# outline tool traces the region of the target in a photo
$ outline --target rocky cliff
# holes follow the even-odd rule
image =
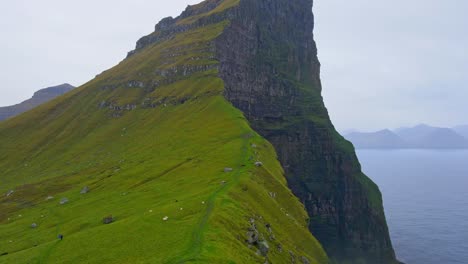
[[[11,106],[4,107],[0,107],[0,121],[10,118],[32,109],[37,106],[47,102],[75,88],[75,87],[69,84],[64,84],[56,86],[42,89],[34,93],[33,97],[19,104]]]
[[[220,74],[226,85],[225,96],[237,107],[243,111],[255,129],[275,146],[286,173],[290,188],[306,207],[310,217],[309,228],[323,245],[330,256],[342,263],[392,263],[396,261],[383,210],[381,195],[377,186],[363,174],[351,144],[347,142],[335,131],[321,97],[320,64],[317,58],[317,51],[313,36],[314,21],[311,0],[296,0],[292,1],[274,0],[242,0],[230,25],[217,42],[217,54],[221,63]]]

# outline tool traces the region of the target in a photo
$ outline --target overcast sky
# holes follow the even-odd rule
[[[353,0],[316,0],[314,10],[316,17],[316,35],[322,67],[323,93],[333,121],[339,130],[354,128],[365,130],[416,124],[421,122],[442,126],[449,126],[468,123],[468,15],[468,0]],[[189,4],[195,4],[200,0],[88,0],[74,1],[52,0],[16,0],[1,2],[0,26],[2,30],[0,45],[0,75],[2,84],[0,88],[0,105],[10,105],[28,98],[38,89],[66,82],[79,86],[98,74],[116,64],[134,47],[136,39],[153,31],[154,24],[165,16],[176,16]]]

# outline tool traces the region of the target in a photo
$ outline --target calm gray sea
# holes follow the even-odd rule
[[[404,150],[357,150],[364,172],[378,184],[383,194],[386,214],[395,250],[399,259],[408,264],[468,264],[468,151]]]

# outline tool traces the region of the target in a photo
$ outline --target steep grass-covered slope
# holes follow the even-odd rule
[[[0,263],[266,263],[328,263],[327,257],[320,245],[307,229],[307,214],[303,206],[289,189],[272,145],[252,130],[243,114],[224,98],[224,82],[219,76],[213,41],[230,23],[225,19],[221,19],[216,15],[235,6],[239,1],[207,1],[186,11],[178,20],[185,29],[167,36],[155,36],[152,41],[115,67],[101,74],[95,79],[60,98],[0,124],[0,259]],[[113,216],[114,223],[103,224],[103,217]],[[90,192],[79,193],[86,186]],[[59,234],[64,236],[63,240],[56,239]]]

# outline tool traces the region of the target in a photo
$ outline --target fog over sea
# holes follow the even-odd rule
[[[468,264],[468,150],[358,150],[358,155],[365,173],[379,185],[384,197],[384,204],[388,223],[395,251],[400,260],[408,264]]]

